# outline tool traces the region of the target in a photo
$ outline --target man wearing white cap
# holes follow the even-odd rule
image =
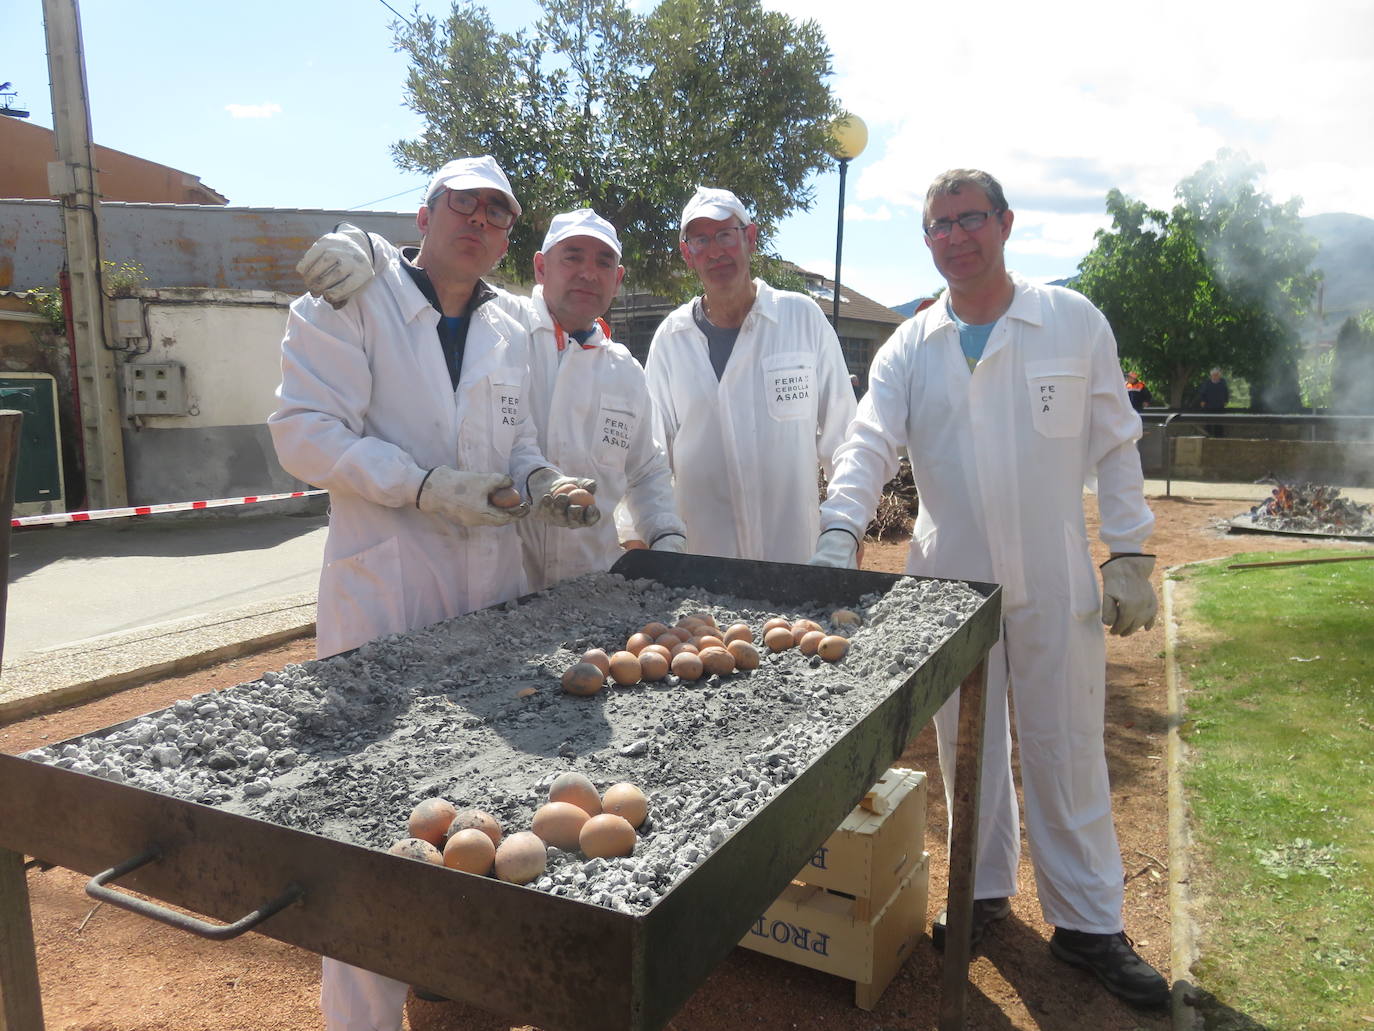
[[[589,208],[556,214],[532,265],[537,285],[529,298],[496,290],[496,303],[525,326],[531,337],[529,410],[541,452],[554,464],[595,473],[601,507],[614,508],[623,500],[631,523],[654,550],[685,551],[685,530],[674,503],[670,473],[662,450],[654,443],[651,410],[643,369],[626,348],[610,339],[609,328],[602,318],[625,275],[616,228]],[[621,553],[613,520],[606,520],[588,532],[570,535],[531,520],[518,524],[530,589],[538,589],[567,578],[607,569]],[[342,304],[372,278],[374,262],[389,259],[396,249],[383,239],[348,226],[316,243],[300,266],[310,290]]]
[[[757,247],[757,229],[741,201],[731,191],[702,187],[686,204],[680,222],[680,252],[702,282],[704,294],[671,312],[655,332],[646,366],[659,440],[667,450],[677,498],[691,502],[681,507],[692,552],[728,557],[802,563],[810,557],[818,531],[817,496],[818,467],[830,475],[832,455],[857,407],[839,340],[816,302],[803,294],[775,290],[750,275],[750,257]]]
[[[529,331],[494,302],[496,294],[481,280],[507,251],[509,229],[521,210],[508,181],[490,156],[450,161],[434,176],[417,219],[422,245],[386,256],[346,307],[304,296],[292,303],[283,349],[279,406],[268,422],[281,464],[290,474],[330,492],[330,525],[318,598],[317,655],[325,658],[385,634],[401,632],[516,597],[525,589],[518,536],[511,524],[526,517],[566,528],[590,527],[600,516],[597,507],[571,506],[558,489],[568,481],[594,490],[594,481],[566,478],[540,454],[530,410]],[[326,957],[323,964],[321,1002],[329,1031],[394,1031],[399,1028],[407,985]],[[522,494],[517,506],[493,505],[492,493],[515,485]]]

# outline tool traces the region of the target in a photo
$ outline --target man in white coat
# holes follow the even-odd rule
[[[552,464],[594,473],[599,504],[623,510],[651,549],[683,552],[686,532],[674,502],[671,476],[663,451],[654,441],[650,402],[643,369],[625,347],[613,341],[603,317],[624,277],[619,238],[613,225],[588,208],[556,214],[532,263],[536,285],[529,298],[497,290],[494,302],[523,325],[530,334],[530,382],[528,411],[535,428],[540,452]],[[548,524],[529,519],[518,523],[529,589],[540,589],[567,578],[609,568],[622,553],[614,519],[605,519],[586,532],[569,535]],[[308,289],[341,306],[374,276],[374,265],[390,260],[396,249],[382,238],[346,225],[313,245],[300,266]]]
[[[529,412],[529,331],[498,306],[482,278],[503,256],[520,207],[496,161],[487,156],[450,161],[434,176],[416,221],[423,240],[418,250],[393,254],[348,305],[340,307],[306,296],[293,302],[284,341],[279,406],[268,422],[281,464],[292,475],[331,492],[331,513],[318,601],[317,654],[326,658],[382,635],[412,629],[518,596],[525,586],[514,522],[527,517],[568,529],[594,525],[599,509],[571,505],[560,489],[570,482],[594,490],[594,481],[565,477],[540,454]],[[406,984],[325,958],[320,1002],[330,1031],[394,1031],[400,1027]],[[490,496],[515,485],[522,494],[518,505],[501,508]]]
[[[1002,251],[1014,220],[997,180],[982,171],[958,169],[939,176],[926,195],[924,236],[949,289],[946,298],[905,323],[874,357],[867,391],[847,439],[837,452],[813,563],[850,567],[884,484],[896,470],[898,448],[908,448],[921,505],[906,569],[912,574],[1001,583],[1004,633],[988,659],[988,700],[974,894],[974,939],[1009,913],[1019,859],[1018,811],[1011,769],[1007,696],[1013,689],[1028,833],[1043,916],[1055,929],[1049,945],[1055,957],[1093,973],[1112,992],[1136,1006],[1159,1007],[1169,1002],[1168,982],[1136,954],[1122,928],[1123,869],[1113,823],[1104,743],[1105,639],[1098,618],[1117,635],[1152,626],[1157,604],[1150,578],[1155,558],[1141,553],[1155,521],[1146,504],[1137,445],[1142,423],[1126,397],[1113,334],[1101,313],[1076,291],[1036,285],[1007,272]],[[1083,487],[1096,481],[1102,538],[1112,556],[1102,567],[1102,593],[1092,567],[1083,514]],[[952,794],[958,703],[953,699],[935,718],[946,796]]]
[[[702,283],[704,294],[671,312],[655,332],[645,368],[660,442],[666,450],[692,553],[803,564],[811,554],[818,530],[817,509],[818,469],[831,473],[831,457],[855,411],[855,397],[838,339],[816,302],[803,294],[776,290],[750,276],[750,257],[757,247],[757,229],[741,201],[731,191],[703,187],[686,203],[680,223],[680,252]]]

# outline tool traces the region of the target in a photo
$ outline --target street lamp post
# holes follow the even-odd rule
[[[834,155],[839,163],[839,200],[837,220],[837,235],[832,314],[832,325],[838,337],[839,320],[841,264],[843,239],[845,182],[848,163],[862,152],[867,143],[868,133],[865,123],[855,115],[845,115],[835,120],[831,126],[831,134],[834,145]]]

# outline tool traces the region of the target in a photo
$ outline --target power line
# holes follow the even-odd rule
[[[408,25],[413,28],[413,23],[384,0],[379,0],[380,3]]]
[[[423,187],[415,186],[392,195],[361,203],[348,207],[342,210],[357,210],[384,201],[389,200],[406,195],[422,188]]]

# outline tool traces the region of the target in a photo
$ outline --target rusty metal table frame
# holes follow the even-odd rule
[[[928,661],[747,823],[758,831],[729,838],[641,919],[509,884],[420,865],[395,879],[394,856],[15,757],[0,758],[0,1031],[42,1031],[43,1023],[23,849],[47,862],[89,874],[108,873],[112,851],[122,861],[158,845],[163,854],[121,878],[122,886],[226,921],[262,904],[263,898],[299,889],[301,897],[262,925],[260,932],[290,944],[365,966],[460,999],[483,995],[494,1008],[553,1029],[662,1028],[869,787],[956,688],[962,688],[950,851],[947,934],[941,975],[939,1029],[957,1031],[965,1025],[980,767],[985,708],[986,656],[1000,630],[1000,590],[993,585],[981,586],[987,602]],[[620,560],[627,575],[652,567],[660,580],[726,591],[738,584],[702,583],[701,562],[690,556],[639,552]],[[526,957],[525,981],[499,990],[467,942],[481,941],[495,957],[533,940],[545,943],[544,953]],[[567,969],[567,957],[585,955],[591,942],[601,943],[588,969],[629,971],[623,997],[588,991]],[[78,834],[49,826],[42,816],[70,804],[89,812]],[[750,577],[806,578],[808,567],[736,562]],[[885,574],[831,570],[840,587],[856,598]],[[660,959],[668,942],[701,946],[674,951],[671,967]],[[410,913],[405,934],[393,925],[397,911]],[[531,1014],[533,989],[548,986]],[[25,791],[6,789],[17,771]],[[402,937],[424,940],[420,951]],[[189,884],[180,869],[198,872]],[[472,965],[458,971],[455,956]]]

